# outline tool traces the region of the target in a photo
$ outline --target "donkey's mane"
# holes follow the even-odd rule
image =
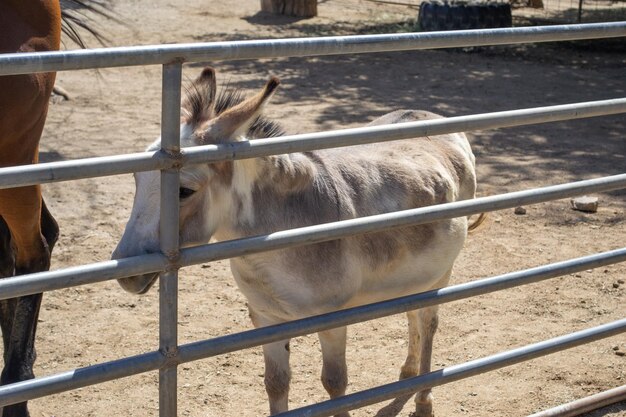
[[[192,85],[187,88],[186,100],[186,107],[189,112],[192,123],[197,122],[202,119],[202,116],[207,113],[207,109],[213,104],[212,92],[205,86]],[[285,134],[284,130],[280,124],[263,116],[258,116],[248,129],[246,137],[250,139],[268,138],[281,136]],[[225,88],[221,88],[215,100],[214,109],[216,116],[244,101],[245,97],[243,91],[237,88],[231,88],[228,84]]]

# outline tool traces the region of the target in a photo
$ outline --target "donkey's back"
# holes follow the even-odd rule
[[[287,320],[426,290],[445,285],[452,265],[464,242],[467,230],[467,219],[463,217],[433,223],[356,236],[335,241],[238,258],[232,261],[233,271],[241,288],[258,314],[277,320]],[[464,133],[453,134],[297,154],[290,157],[301,165],[308,163],[314,167],[311,181],[299,190],[286,192],[269,176],[261,176],[252,196],[254,221],[241,224],[240,236],[269,233],[275,231],[450,202],[474,197],[475,187],[474,158]],[[396,111],[374,121],[370,125],[397,123],[442,117],[432,113],[420,111]]]

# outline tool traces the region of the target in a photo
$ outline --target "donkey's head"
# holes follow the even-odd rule
[[[261,110],[279,84],[278,78],[270,78],[261,92],[250,98],[244,100],[238,91],[224,92],[216,97],[215,71],[211,68],[206,68],[190,86],[182,102],[181,117],[181,143],[183,147],[231,142],[280,135],[281,131],[277,125],[260,117]],[[219,227],[228,227],[232,216],[249,216],[250,183],[259,174],[251,161],[227,161],[217,163],[188,166],[181,169],[179,194],[180,212],[180,246],[189,246],[208,242]],[[114,259],[150,253],[159,251],[160,181],[159,171],[135,173],[136,192],[132,211],[123,235],[112,255]],[[119,279],[120,286],[130,292],[140,294],[147,292],[158,277],[156,273]],[[147,149],[155,150],[160,148],[160,137]]]

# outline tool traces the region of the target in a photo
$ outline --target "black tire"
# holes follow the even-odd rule
[[[455,30],[512,27],[512,22],[511,7],[509,3],[481,3],[469,4],[437,3],[425,1],[421,3],[418,18],[418,28],[423,31],[432,31]]]

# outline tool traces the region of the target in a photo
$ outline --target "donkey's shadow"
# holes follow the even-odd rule
[[[375,417],[394,417],[398,416],[406,404],[415,394],[414,393],[410,394],[407,394],[396,398],[390,403],[386,405],[382,408],[376,413]]]

